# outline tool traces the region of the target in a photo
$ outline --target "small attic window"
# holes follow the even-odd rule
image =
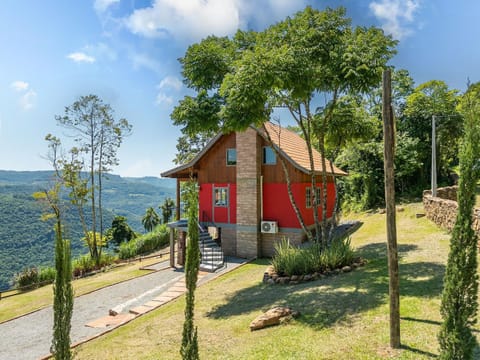
[[[270,147],[263,147],[263,164],[268,165],[275,165],[276,163],[276,157],[274,152],[272,148]]]
[[[237,159],[236,149],[234,148],[228,148],[226,154],[226,165],[231,166],[232,166],[236,165]]]

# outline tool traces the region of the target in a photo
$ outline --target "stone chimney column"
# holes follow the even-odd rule
[[[236,132],[237,165],[236,163],[237,191],[237,233],[236,252],[238,257],[251,258],[261,256],[261,236],[259,232],[260,226],[261,207],[260,197],[261,193],[260,188],[261,164],[261,144],[260,139],[255,130],[248,128],[245,132]]]

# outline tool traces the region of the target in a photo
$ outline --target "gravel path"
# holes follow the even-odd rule
[[[157,269],[164,268],[164,269],[145,276],[107,287],[85,295],[75,298],[72,318],[71,339],[72,344],[83,341],[111,329],[107,328],[92,328],[84,325],[89,322],[108,315],[110,308],[120,312],[128,313],[129,309],[147,302],[167,291],[170,286],[184,277],[183,269],[179,270],[167,268],[168,264],[164,262],[157,265]],[[52,335],[53,314],[51,306],[28,315],[0,324],[0,360],[26,360],[37,359],[49,354]],[[244,263],[243,259],[232,258],[227,262],[227,267],[215,273],[210,273],[203,278],[201,283],[208,281]]]

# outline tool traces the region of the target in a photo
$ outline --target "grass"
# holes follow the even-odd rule
[[[260,259],[198,288],[196,294],[195,323],[198,327],[200,355],[203,359],[313,359],[434,359],[438,354],[437,335],[441,319],[439,311],[442,282],[448,250],[449,235],[424,218],[416,218],[415,213],[424,211],[419,203],[404,206],[405,211],[398,213],[397,220],[401,283],[401,350],[389,349],[388,272],[386,254],[385,215],[377,214],[350,215],[364,224],[352,237],[352,243],[360,255],[368,260],[367,265],[350,273],[298,285],[274,286],[262,284],[261,279],[269,260]],[[184,296],[129,323],[99,338],[75,348],[75,359],[180,359],[179,353],[184,315]],[[274,305],[288,305],[299,311],[301,316],[287,324],[250,333],[249,322]]]
[[[115,268],[109,271],[97,274],[93,276],[83,278],[73,281],[74,295],[79,296],[122,281],[145,275],[151,271],[143,270],[139,268],[158,262],[158,258],[145,259],[140,262],[132,262]],[[47,285],[32,291],[9,297],[2,298],[0,301],[0,323],[7,321],[14,318],[52,305],[53,301],[53,296],[52,285]],[[11,294],[9,293],[3,293],[3,296]],[[162,261],[169,258],[164,256]],[[16,291],[10,292],[15,293]]]

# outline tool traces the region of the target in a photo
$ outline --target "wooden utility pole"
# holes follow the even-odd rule
[[[389,69],[383,71],[383,89],[382,98],[383,106],[382,110],[384,137],[384,167],[385,189],[386,215],[386,220],[388,251],[389,283],[390,313],[390,344],[391,348],[400,348],[400,342],[399,282],[398,258],[396,228],[394,174],[395,131],[393,113],[391,103],[391,73]]]

